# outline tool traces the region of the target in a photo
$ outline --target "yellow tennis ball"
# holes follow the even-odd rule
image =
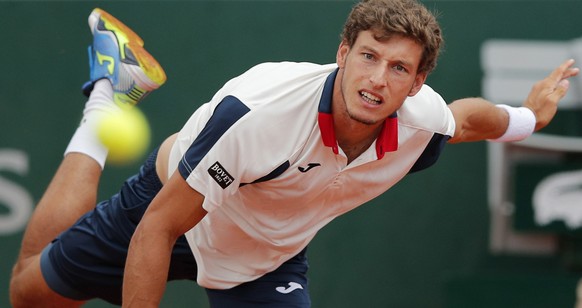
[[[101,142],[108,148],[109,152],[107,162],[115,164],[126,164],[131,163],[142,157],[149,146],[150,140],[150,128],[147,119],[137,107],[123,109],[121,112],[109,114],[103,117],[99,122],[97,126],[97,135]]]

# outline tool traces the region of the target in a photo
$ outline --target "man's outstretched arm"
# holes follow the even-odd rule
[[[556,113],[558,103],[567,93],[569,86],[568,78],[575,76],[579,73],[579,68],[573,68],[574,60],[568,60],[563,63],[544,79],[537,82],[532,88],[522,107],[528,109],[511,108],[501,108],[481,98],[467,98],[456,100],[449,105],[455,119],[456,125],[454,137],[448,141],[454,143],[495,139],[505,135],[510,127],[510,116],[513,117],[512,121],[521,128],[528,125],[532,127],[530,132],[539,130],[549,124]]]
[[[207,214],[202,205],[205,197],[190,187],[177,171],[175,172],[149,206],[137,228],[132,238],[126,263],[123,287],[123,307],[159,307],[166,285],[172,249],[178,237],[182,235],[196,225]]]

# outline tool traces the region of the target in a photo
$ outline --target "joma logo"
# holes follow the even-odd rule
[[[208,172],[217,183],[224,189],[228,187],[234,180],[234,179],[224,168],[219,162],[215,162],[208,170]]]

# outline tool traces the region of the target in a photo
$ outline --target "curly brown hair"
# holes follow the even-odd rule
[[[423,46],[423,55],[419,65],[418,72],[423,72],[430,73],[435,67],[442,43],[444,43],[440,27],[434,14],[429,11],[426,7],[415,0],[363,0],[354,6],[345,23],[342,34],[342,40],[346,42],[349,46],[353,46],[360,32],[368,30],[372,30],[376,39],[380,41],[388,39],[392,36],[396,35],[400,35],[411,38]]]

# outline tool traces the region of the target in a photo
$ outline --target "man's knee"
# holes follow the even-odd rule
[[[28,292],[23,288],[23,284],[19,282],[19,275],[14,275],[14,271],[10,281],[9,292],[9,296],[11,307],[17,308],[20,307],[33,307],[37,303],[31,302],[31,301],[34,296],[29,296]]]
[[[32,257],[18,260],[12,270],[9,288],[9,294],[12,307],[24,307],[31,304],[30,300],[35,296],[31,296],[31,293],[34,293],[34,285],[37,283],[33,277],[29,277],[33,271],[32,267],[33,263],[36,258],[35,256]]]
[[[61,296],[49,288],[45,281],[40,268],[40,254],[29,258],[18,260],[13,269],[9,289],[11,306],[15,308],[22,307],[77,307],[81,306],[83,302],[75,301]]]
[[[12,305],[12,307],[19,307],[15,304],[20,302],[22,297],[21,290],[18,288],[19,284],[18,282],[19,274],[21,271],[22,266],[19,261],[13,266],[10,279],[9,290],[9,296],[10,302]]]

